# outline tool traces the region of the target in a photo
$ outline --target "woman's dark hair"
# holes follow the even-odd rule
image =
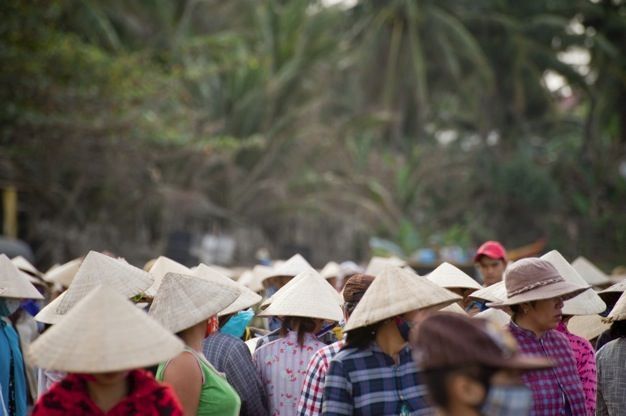
[[[289,331],[297,327],[297,339],[299,346],[303,346],[304,342],[304,337],[306,333],[311,333],[315,330],[316,322],[312,318],[300,317],[285,317],[281,325],[280,332],[279,332],[282,337],[286,336]]]
[[[610,328],[610,333],[611,339],[616,339],[622,337],[626,337],[626,320],[621,320],[613,322]]]
[[[359,348],[364,348],[368,346],[375,338],[376,332],[383,322],[378,322],[371,325],[364,327],[355,329],[347,332],[346,341],[346,346],[350,347]]]
[[[429,397],[433,405],[439,406],[444,409],[448,409],[450,405],[450,398],[448,394],[448,381],[450,377],[457,375],[464,375],[478,381],[487,391],[490,384],[490,379],[497,370],[487,367],[472,365],[461,367],[442,368],[426,370],[422,371],[424,383],[428,390]]]

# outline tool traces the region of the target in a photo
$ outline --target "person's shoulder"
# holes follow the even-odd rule
[[[596,357],[601,358],[607,356],[611,356],[615,354],[621,353],[622,354],[626,354],[626,338],[618,338],[608,342],[601,347],[596,353]]]

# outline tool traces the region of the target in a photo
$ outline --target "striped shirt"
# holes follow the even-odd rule
[[[571,347],[566,337],[555,330],[549,330],[539,338],[531,331],[522,328],[511,321],[507,327],[516,340],[522,352],[526,354],[548,357],[557,365],[553,368],[526,372],[522,376],[522,380],[533,391],[533,409],[530,416],[552,416],[571,415],[575,416],[586,415],[585,398],[583,391],[582,383],[577,371],[576,364]]]
[[[316,352],[311,359],[308,364],[304,383],[298,405],[298,414],[301,416],[316,416],[321,413],[324,383],[328,368],[331,360],[339,351],[344,346],[344,340],[336,342],[321,349]]]
[[[326,345],[309,333],[305,334],[303,346],[298,345],[296,331],[290,331],[287,335],[262,346],[255,351],[253,358],[257,372],[266,388],[268,396],[269,414],[273,416],[296,415],[298,402],[304,381],[307,365],[314,353]]]
[[[626,408],[626,368],[623,363],[626,363],[626,338],[619,338],[605,344],[596,354],[596,358],[598,374],[597,405],[596,416],[612,416],[623,415]]]
[[[396,364],[392,357],[382,351],[374,341],[367,348],[344,348],[331,360],[324,386],[322,415],[342,415],[372,416],[377,415],[431,415],[435,412],[426,401],[427,389],[421,382],[419,372],[414,362],[408,345],[399,352],[399,362]]]

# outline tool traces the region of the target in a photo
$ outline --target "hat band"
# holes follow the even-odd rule
[[[507,293],[507,297],[510,297],[521,294],[536,288],[563,281],[562,277],[559,276],[554,278],[545,280],[528,285],[516,290],[511,291]]]

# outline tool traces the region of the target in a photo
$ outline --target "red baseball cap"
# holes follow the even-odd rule
[[[487,241],[480,246],[476,253],[474,257],[474,262],[478,262],[481,256],[486,256],[493,259],[501,259],[506,260],[506,251],[502,244],[496,241]]]

